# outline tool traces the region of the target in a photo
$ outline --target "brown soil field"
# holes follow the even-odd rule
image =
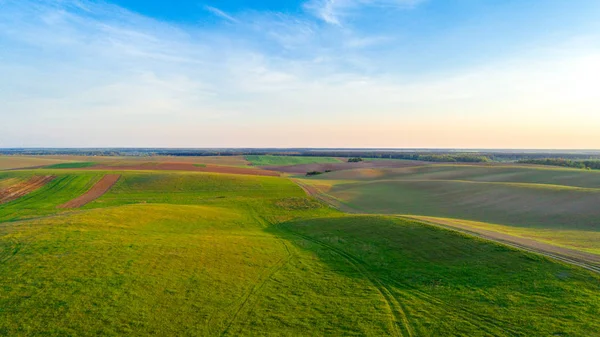
[[[189,163],[142,163],[144,164],[130,165],[108,165],[102,164],[91,167],[85,168],[87,170],[155,170],[178,171],[210,172],[214,173],[237,174],[267,176],[280,176],[277,172],[253,168],[249,168],[229,166],[219,166],[213,165],[199,166],[195,166],[195,164]]]
[[[94,162],[100,164],[113,166],[124,165],[137,165],[147,163],[179,163],[202,164],[212,165],[235,166],[248,166],[249,162],[242,156],[155,156],[142,156],[138,157],[130,156],[87,156],[52,155],[48,156],[40,156],[36,158],[40,158],[64,161],[83,162]]]
[[[92,188],[82,195],[62,205],[58,206],[60,208],[79,208],[97,199],[103,195],[110,190],[115,183],[120,179],[120,175],[116,174],[109,174],[111,175],[106,175],[92,187]]]
[[[390,160],[379,160],[375,161],[368,161],[353,163],[344,162],[338,163],[312,164],[305,164],[289,166],[270,166],[262,167],[263,169],[268,170],[286,173],[297,174],[302,174],[313,171],[325,172],[327,170],[334,171],[356,169],[381,168],[398,168],[415,166],[419,166],[425,164],[425,162],[418,161]]]
[[[30,193],[42,187],[51,181],[56,177],[54,176],[35,176],[24,182],[20,182],[16,184],[0,190],[0,204],[4,204],[17,199]]]

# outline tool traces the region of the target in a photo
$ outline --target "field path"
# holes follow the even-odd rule
[[[62,205],[58,206],[60,208],[79,208],[97,199],[103,195],[110,190],[115,183],[120,179],[121,175],[115,174],[106,175],[95,184],[92,188],[82,195]]]
[[[414,335],[413,330],[410,324],[404,308],[399,300],[395,297],[390,289],[378,278],[370,273],[368,269],[368,265],[349,253],[321,241],[302,234],[286,229],[287,232],[308,241],[328,249],[342,257],[361,274],[370,281],[385,301],[389,310],[393,316],[392,325],[395,336],[408,336],[410,337]]]
[[[53,176],[35,176],[24,182],[21,182],[4,189],[0,189],[0,204],[8,203],[28,194],[42,187],[57,177]]]
[[[401,217],[414,220],[434,226],[452,230],[491,241],[499,243],[519,249],[538,254],[566,263],[578,266],[585,269],[598,273],[600,273],[600,256],[595,254],[583,252],[549,244],[530,239],[523,238],[503,233],[471,227],[454,222],[450,219],[443,219],[420,216],[398,215]],[[320,191],[315,187],[301,182],[295,179],[291,179],[309,195],[314,197],[326,203],[343,212],[354,214],[360,214],[362,212]]]

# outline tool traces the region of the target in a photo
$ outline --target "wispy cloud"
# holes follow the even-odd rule
[[[240,23],[237,19],[223,11],[215,7],[210,6],[206,5],[208,6],[204,6],[205,9],[215,15],[221,18],[231,22],[234,23]]]
[[[312,13],[319,18],[327,23],[341,27],[343,18],[352,14],[364,7],[368,7],[400,9],[404,9],[413,7],[427,0],[309,0],[304,5],[305,9]]]

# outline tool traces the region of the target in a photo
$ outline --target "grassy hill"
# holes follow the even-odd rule
[[[509,166],[505,167],[487,167],[456,165],[432,165],[412,168],[373,170],[354,170],[332,173],[304,181],[319,187],[329,195],[351,207],[366,213],[405,214],[461,219],[496,224],[489,228],[590,252],[600,253],[600,210],[597,206],[600,202],[600,172],[566,169],[550,169]]]
[[[0,335],[275,335],[396,335],[400,336],[549,335],[586,336],[600,334],[600,325],[595,318],[600,310],[600,277],[587,271],[413,221],[379,216],[353,216],[342,214],[308,196],[300,188],[286,178],[187,172],[119,172],[121,178],[108,193],[80,209],[65,211],[55,207],[85,192],[107,172],[87,171],[36,170],[1,173],[0,182],[8,183],[37,174],[52,174],[58,177],[40,190],[0,207]]]

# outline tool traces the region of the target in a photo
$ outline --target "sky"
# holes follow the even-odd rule
[[[600,0],[256,0],[156,1],[146,0],[0,0],[0,147],[315,147],[600,149]]]

